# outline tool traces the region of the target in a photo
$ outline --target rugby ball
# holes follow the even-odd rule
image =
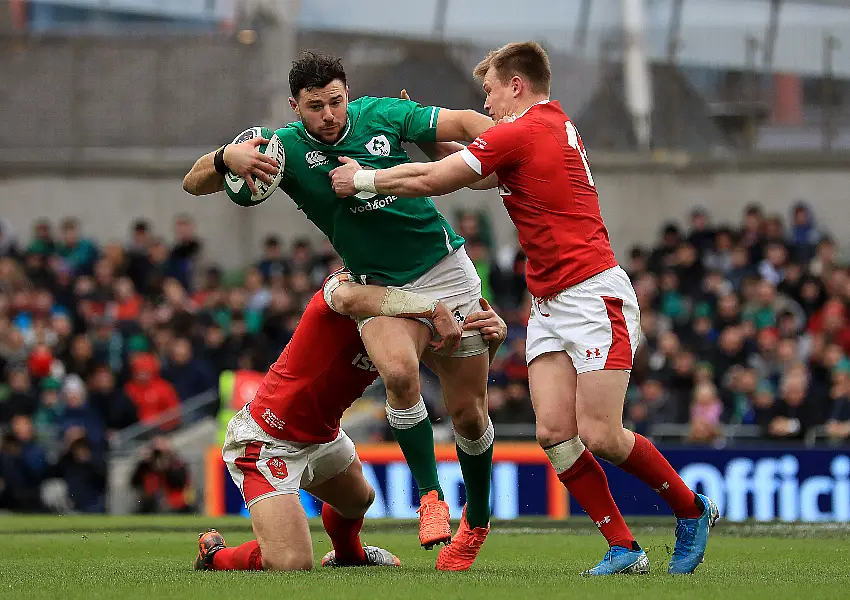
[[[272,184],[267,184],[258,178],[254,177],[258,193],[253,195],[249,187],[243,178],[231,173],[224,176],[225,191],[230,199],[238,205],[248,207],[256,205],[267,199],[276,189],[280,183],[285,163],[285,155],[282,141],[271,129],[263,127],[252,127],[239,134],[231,143],[238,144],[259,137],[270,140],[268,144],[263,144],[257,147],[258,151],[277,160],[282,167],[274,178]]]

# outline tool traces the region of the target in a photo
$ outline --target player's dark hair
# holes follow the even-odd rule
[[[530,41],[524,42],[513,42],[491,52],[474,68],[473,75],[478,81],[482,80],[490,68],[494,68],[499,80],[504,84],[510,81],[512,77],[519,76],[527,82],[534,93],[550,93],[551,71],[548,55],[538,42]]]
[[[293,62],[289,75],[289,83],[292,96],[297,99],[301,91],[325,87],[334,80],[339,79],[346,85],[346,75],[342,63],[341,58],[322,53],[310,51],[305,51]]]

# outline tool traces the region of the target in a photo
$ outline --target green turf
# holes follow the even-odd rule
[[[720,523],[712,536],[706,560],[693,577],[670,577],[664,572],[673,540],[671,521],[641,521],[634,529],[652,561],[653,573],[646,577],[582,578],[576,574],[599,559],[605,551],[604,541],[580,517],[556,527],[545,521],[496,524],[474,568],[466,573],[438,573],[433,569],[437,553],[421,550],[412,526],[395,522],[367,523],[363,541],[390,549],[402,559],[403,568],[318,570],[311,573],[255,573],[195,572],[190,568],[196,549],[196,533],[211,524],[221,531],[231,546],[251,538],[246,519],[207,519],[199,517],[0,517],[0,598],[40,599],[163,598],[226,600],[294,599],[385,600],[396,598],[518,600],[528,598],[610,599],[639,597],[726,600],[800,598],[850,598],[848,526],[738,525]],[[316,559],[331,547],[319,524],[313,524]]]

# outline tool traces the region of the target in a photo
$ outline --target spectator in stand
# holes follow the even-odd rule
[[[765,258],[759,263],[758,270],[759,274],[763,280],[777,287],[784,279],[787,266],[788,256],[787,248],[783,242],[777,242],[773,241],[768,243],[766,247]]]
[[[638,396],[630,403],[628,408],[627,419],[631,424],[630,428],[643,435],[650,435],[652,426],[656,424],[670,424],[683,423],[682,411],[680,406],[664,386],[661,380],[655,377],[650,377],[641,384]]]
[[[652,252],[649,259],[649,269],[655,273],[659,273],[674,266],[675,253],[682,240],[679,228],[675,223],[667,223],[663,229],[661,244],[655,247]]]
[[[191,343],[187,338],[179,337],[173,340],[170,347],[170,359],[168,367],[163,373],[163,377],[172,384],[179,398],[183,402],[203,393],[216,388],[218,382],[211,366],[203,357],[195,357]]]
[[[27,366],[22,363],[13,363],[7,369],[7,377],[8,385],[5,395],[5,399],[0,406],[0,423],[11,421],[14,416],[21,415],[33,416],[38,407],[38,401]]]
[[[220,373],[223,371],[235,369],[238,362],[238,357],[225,342],[226,338],[223,328],[211,318],[210,318],[203,323],[204,330],[203,337],[203,351],[207,360],[211,365],[215,373]]]
[[[797,201],[791,211],[791,229],[790,242],[794,260],[798,262],[807,262],[814,258],[817,245],[820,240],[820,234],[815,225],[814,217],[807,203],[801,201]]]
[[[74,218],[66,218],[60,226],[61,240],[56,249],[58,255],[66,261],[76,275],[91,275],[98,256],[98,248],[92,240],[81,237],[78,220]]]
[[[40,486],[45,477],[48,465],[45,450],[36,442],[32,420],[27,415],[18,415],[12,418],[10,430],[0,437],[0,508],[22,512],[36,512],[44,510],[40,495]]]
[[[45,448],[52,450],[56,448],[61,438],[61,425],[65,410],[64,400],[60,395],[62,384],[56,377],[45,377],[39,384],[40,389],[39,406],[34,417],[34,423],[38,439]]]
[[[763,249],[764,219],[763,212],[761,206],[757,204],[751,204],[745,208],[743,225],[739,237],[739,244],[748,251],[748,256],[746,262],[754,265],[761,261]]]
[[[829,275],[836,266],[837,252],[836,244],[831,237],[824,235],[821,239],[817,246],[815,257],[809,264],[809,272],[816,277],[825,277]]]
[[[64,438],[65,450],[59,458],[56,464],[51,470],[51,476],[63,479],[67,485],[68,495],[74,510],[86,513],[105,513],[106,505],[105,493],[106,487],[106,465],[102,455],[93,446],[82,428],[76,427],[67,430]]]
[[[27,255],[35,255],[43,257],[49,256],[55,253],[57,246],[53,236],[51,224],[49,220],[45,219],[38,219],[33,226],[33,236],[26,250]]]
[[[637,246],[633,246],[629,252],[629,261],[626,270],[631,279],[635,279],[646,272],[648,267],[648,255],[644,248]]]
[[[168,262],[171,269],[170,275],[176,279],[185,290],[192,290],[193,277],[196,270],[196,265],[201,253],[202,245],[195,233],[194,221],[187,214],[181,214],[176,217],[174,222],[175,242],[168,255]]]
[[[67,377],[63,385],[62,392],[64,403],[64,410],[59,420],[60,436],[64,438],[69,430],[80,429],[84,432],[90,445],[99,452],[105,449],[105,432],[103,420],[100,414],[87,403],[87,391],[83,381],[79,376],[71,374]]]
[[[146,220],[140,219],[134,223],[131,236],[131,240],[127,249],[127,270],[126,274],[132,281],[136,290],[144,290],[146,287],[151,267],[151,263],[149,255],[149,249],[152,242],[152,238],[149,224]]]
[[[292,267],[289,261],[284,257],[281,243],[279,238],[274,235],[269,235],[265,240],[263,246],[263,258],[258,262],[257,267],[262,275],[266,284],[270,284],[273,279],[284,281],[292,274]]]
[[[837,442],[843,442],[850,439],[850,361],[845,356],[834,371],[832,377],[832,383],[830,393],[830,404],[828,408],[828,415],[825,428],[826,433],[830,440]]]
[[[143,299],[136,291],[135,285],[133,281],[130,277],[125,276],[118,279],[114,285],[114,299],[108,310],[110,316],[120,323],[131,323],[139,319],[143,303]]]
[[[116,387],[115,376],[112,370],[107,365],[99,365],[95,370],[89,382],[88,388],[89,392],[88,401],[90,406],[97,412],[106,428],[108,437],[112,436],[115,432],[135,424],[138,420],[136,407],[130,399],[123,391]]]
[[[159,363],[154,355],[147,353],[137,353],[130,359],[131,379],[124,385],[124,391],[135,405],[139,421],[143,423],[152,423],[157,421],[164,412],[180,407],[180,402],[178,396],[172,385],[159,376]],[[179,425],[180,417],[176,416],[162,423],[158,428],[162,431],[171,431]]]
[[[715,375],[715,382],[720,384],[731,368],[737,365],[750,366],[751,353],[746,345],[745,331],[742,326],[731,326],[722,331],[719,338],[718,346],[711,359]]]
[[[679,289],[683,295],[693,298],[698,297],[701,290],[705,273],[697,248],[690,243],[685,243],[679,245],[673,258],[674,264],[674,270],[677,276],[679,283]]]
[[[777,214],[771,214],[764,220],[764,233],[763,237],[765,245],[773,243],[784,245],[786,240],[785,229],[781,215]]]
[[[775,439],[802,440],[810,429],[821,421],[822,416],[816,399],[812,398],[809,393],[809,374],[804,364],[798,363],[786,371],[780,384],[780,393],[773,406],[773,412],[768,427],[768,435]]]
[[[688,243],[696,249],[700,260],[715,246],[716,231],[710,226],[709,215],[705,209],[698,207],[691,212],[691,228],[687,239]]]
[[[75,374],[86,380],[90,377],[94,370],[96,363],[94,352],[94,346],[90,337],[85,334],[79,334],[73,338],[71,346],[70,355],[65,365],[67,372]]]
[[[176,455],[165,437],[155,437],[151,444],[142,450],[142,460],[137,466],[131,478],[131,485],[140,495],[138,512],[146,514],[159,513],[190,512],[193,508],[194,495],[192,489],[188,470],[184,462]]]
[[[710,383],[702,383],[694,388],[693,397],[690,409],[690,431],[688,439],[692,442],[703,443],[713,442],[721,436],[721,417],[723,410],[723,405],[718,395],[716,387]]]
[[[245,274],[245,289],[247,297],[247,309],[257,313],[262,313],[270,303],[271,299],[271,292],[264,284],[264,280],[261,271],[255,267],[249,267]],[[261,320],[260,316],[257,320]]]
[[[309,275],[313,270],[315,262],[311,243],[306,239],[302,238],[294,241],[292,246],[291,255],[291,265],[294,272],[298,272],[305,273]]]
[[[710,271],[718,271],[726,275],[732,270],[732,252],[735,245],[735,237],[731,229],[723,227],[717,230],[712,247],[704,252],[703,257],[703,263],[706,269]]]
[[[292,337],[299,314],[295,307],[291,295],[284,289],[273,289],[270,301],[263,316],[263,326],[262,333],[269,344],[269,351],[268,358],[273,362]],[[295,318],[295,324],[292,323]]]

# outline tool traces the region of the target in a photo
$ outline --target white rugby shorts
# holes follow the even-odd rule
[[[578,373],[607,369],[618,370],[630,370],[639,341],[640,323],[640,311],[636,295],[627,274],[621,267],[617,266],[606,270],[547,299],[533,299],[531,315],[528,325],[526,344],[526,357],[528,365],[537,357],[547,353],[564,351],[569,354]]]
[[[419,293],[429,298],[442,301],[461,324],[471,313],[482,311],[479,301],[481,297],[481,281],[473,263],[469,258],[463,246],[445,257],[427,272],[418,278],[397,288],[402,290]],[[488,351],[488,344],[478,330],[463,331],[460,347],[451,357],[461,357],[477,355]],[[362,327],[374,317],[357,320],[358,330],[362,331]],[[433,325],[426,319],[418,319],[430,327],[433,333]]]
[[[309,490],[313,486],[323,483],[347,469],[356,457],[356,450],[353,442],[342,429],[332,442],[321,444],[305,444],[279,440],[263,431],[252,418],[246,406],[242,408],[228,423],[222,454],[232,479],[239,489],[248,508],[258,501],[273,496],[298,493],[299,489]]]

